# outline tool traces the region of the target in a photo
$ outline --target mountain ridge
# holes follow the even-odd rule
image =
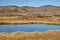
[[[25,6],[20,7],[13,5],[9,5],[11,6],[0,6],[0,16],[4,16],[5,14],[5,16],[10,15],[15,15],[13,16],[20,15],[27,15],[25,16],[29,15],[32,16],[30,15],[35,16],[40,16],[38,15],[43,16],[60,16],[60,7],[51,5],[46,5],[38,7]]]

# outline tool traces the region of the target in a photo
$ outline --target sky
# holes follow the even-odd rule
[[[37,7],[45,5],[49,5],[60,6],[60,0],[0,0],[0,6],[12,5],[21,6],[32,6]]]

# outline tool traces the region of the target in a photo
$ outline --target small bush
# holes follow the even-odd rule
[[[6,25],[11,23],[1,22],[0,21],[0,25]]]
[[[5,10],[0,10],[0,13],[5,13]]]
[[[18,9],[12,9],[14,10],[10,10],[13,12],[18,12]]]

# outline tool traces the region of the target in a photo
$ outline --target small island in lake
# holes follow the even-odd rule
[[[11,5],[9,6],[0,6],[0,25],[11,24],[16,24],[14,25],[19,24],[49,24],[60,25],[60,7],[59,6],[47,5],[42,6],[38,7],[24,6],[18,7],[20,6]]]

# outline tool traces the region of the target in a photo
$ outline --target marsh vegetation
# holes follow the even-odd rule
[[[0,40],[60,40],[60,31],[48,31],[46,32],[20,32],[8,33],[0,33]]]

